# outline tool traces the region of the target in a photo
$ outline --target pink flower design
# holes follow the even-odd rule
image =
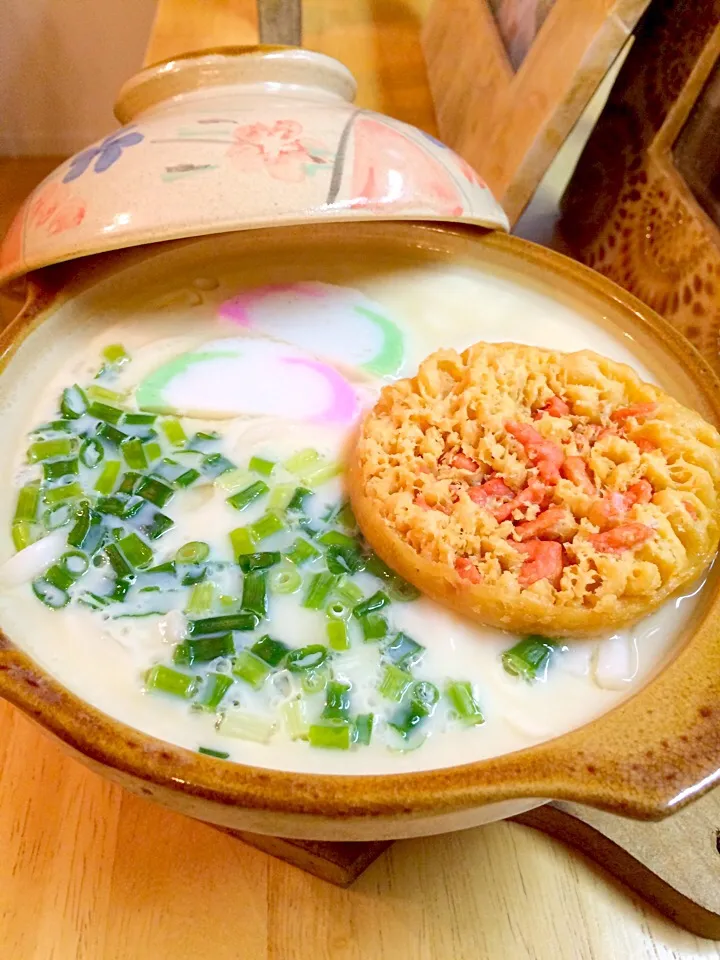
[[[61,183],[51,182],[39,192],[37,196],[31,200],[28,212],[28,223],[35,228],[42,229],[50,235],[55,235],[77,226],[83,221],[86,213],[86,205],[83,199],[75,195],[69,187]]]
[[[234,132],[235,144],[230,147],[229,155],[243,172],[252,173],[264,170],[273,178],[287,182],[301,182],[306,176],[305,164],[318,162],[318,158],[313,156],[299,138],[303,130],[302,125],[294,120],[287,119],[276,121],[270,126],[263,123],[257,123],[238,127]]]

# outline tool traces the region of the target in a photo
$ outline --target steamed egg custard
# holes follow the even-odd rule
[[[317,278],[253,285],[237,275],[195,282],[199,302],[170,297],[135,306],[116,305],[76,350],[52,367],[35,399],[22,398],[23,436],[12,465],[13,507],[7,523],[12,542],[0,571],[0,621],[10,637],[69,689],[108,714],[144,732],[202,753],[261,766],[319,772],[367,773],[443,767],[508,752],[565,732],[606,711],[639,687],[667,656],[701,588],[696,584],[635,625],[587,639],[513,635],[471,622],[422,595],[381,561],[362,538],[347,499],[343,472],[359,421],[388,382],[414,374],[424,357],[441,347],[464,348],[478,340],[530,343],[565,350],[588,348],[626,363],[651,380],[621,338],[563,305],[478,270],[436,266],[365,273],[357,284]]]

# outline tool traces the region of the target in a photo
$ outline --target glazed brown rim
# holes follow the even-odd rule
[[[281,815],[293,814],[333,821],[438,816],[509,800],[544,798],[571,800],[637,819],[661,819],[717,783],[720,763],[720,591],[707,605],[693,636],[659,675],[628,700],[584,726],[545,743],[499,757],[444,769],[384,775],[323,775],[294,773],[219,761],[144,735],[83,702],[42,670],[0,631],[0,693],[50,732],[89,759],[141,781],[216,804]],[[469,247],[481,243],[492,252],[526,260],[549,278],[578,283],[600,303],[604,302],[659,341],[702,390],[716,421],[720,423],[720,381],[693,347],[661,317],[600,275],[556,253],[522,240],[470,227],[447,227],[410,223],[383,223],[385,237],[417,241],[418,233],[430,245],[434,238]],[[62,273],[55,273],[44,289],[0,335],[1,364],[3,368],[19,344],[42,319],[43,310],[58,299],[53,291],[62,288]],[[256,235],[271,235],[272,228]]]

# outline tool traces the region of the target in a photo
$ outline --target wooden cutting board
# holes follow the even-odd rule
[[[537,829],[574,847],[682,927],[702,937],[720,940],[720,792],[719,788],[665,821],[654,823],[637,822],[570,803],[552,802],[514,818],[515,822]],[[333,884],[347,887],[390,846],[390,842],[363,843],[359,842],[329,843],[285,839],[226,830],[242,841]]]

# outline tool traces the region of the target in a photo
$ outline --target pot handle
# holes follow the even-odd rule
[[[267,45],[285,45],[298,47],[302,45],[302,13],[301,0],[257,0],[258,23],[260,44]]]

